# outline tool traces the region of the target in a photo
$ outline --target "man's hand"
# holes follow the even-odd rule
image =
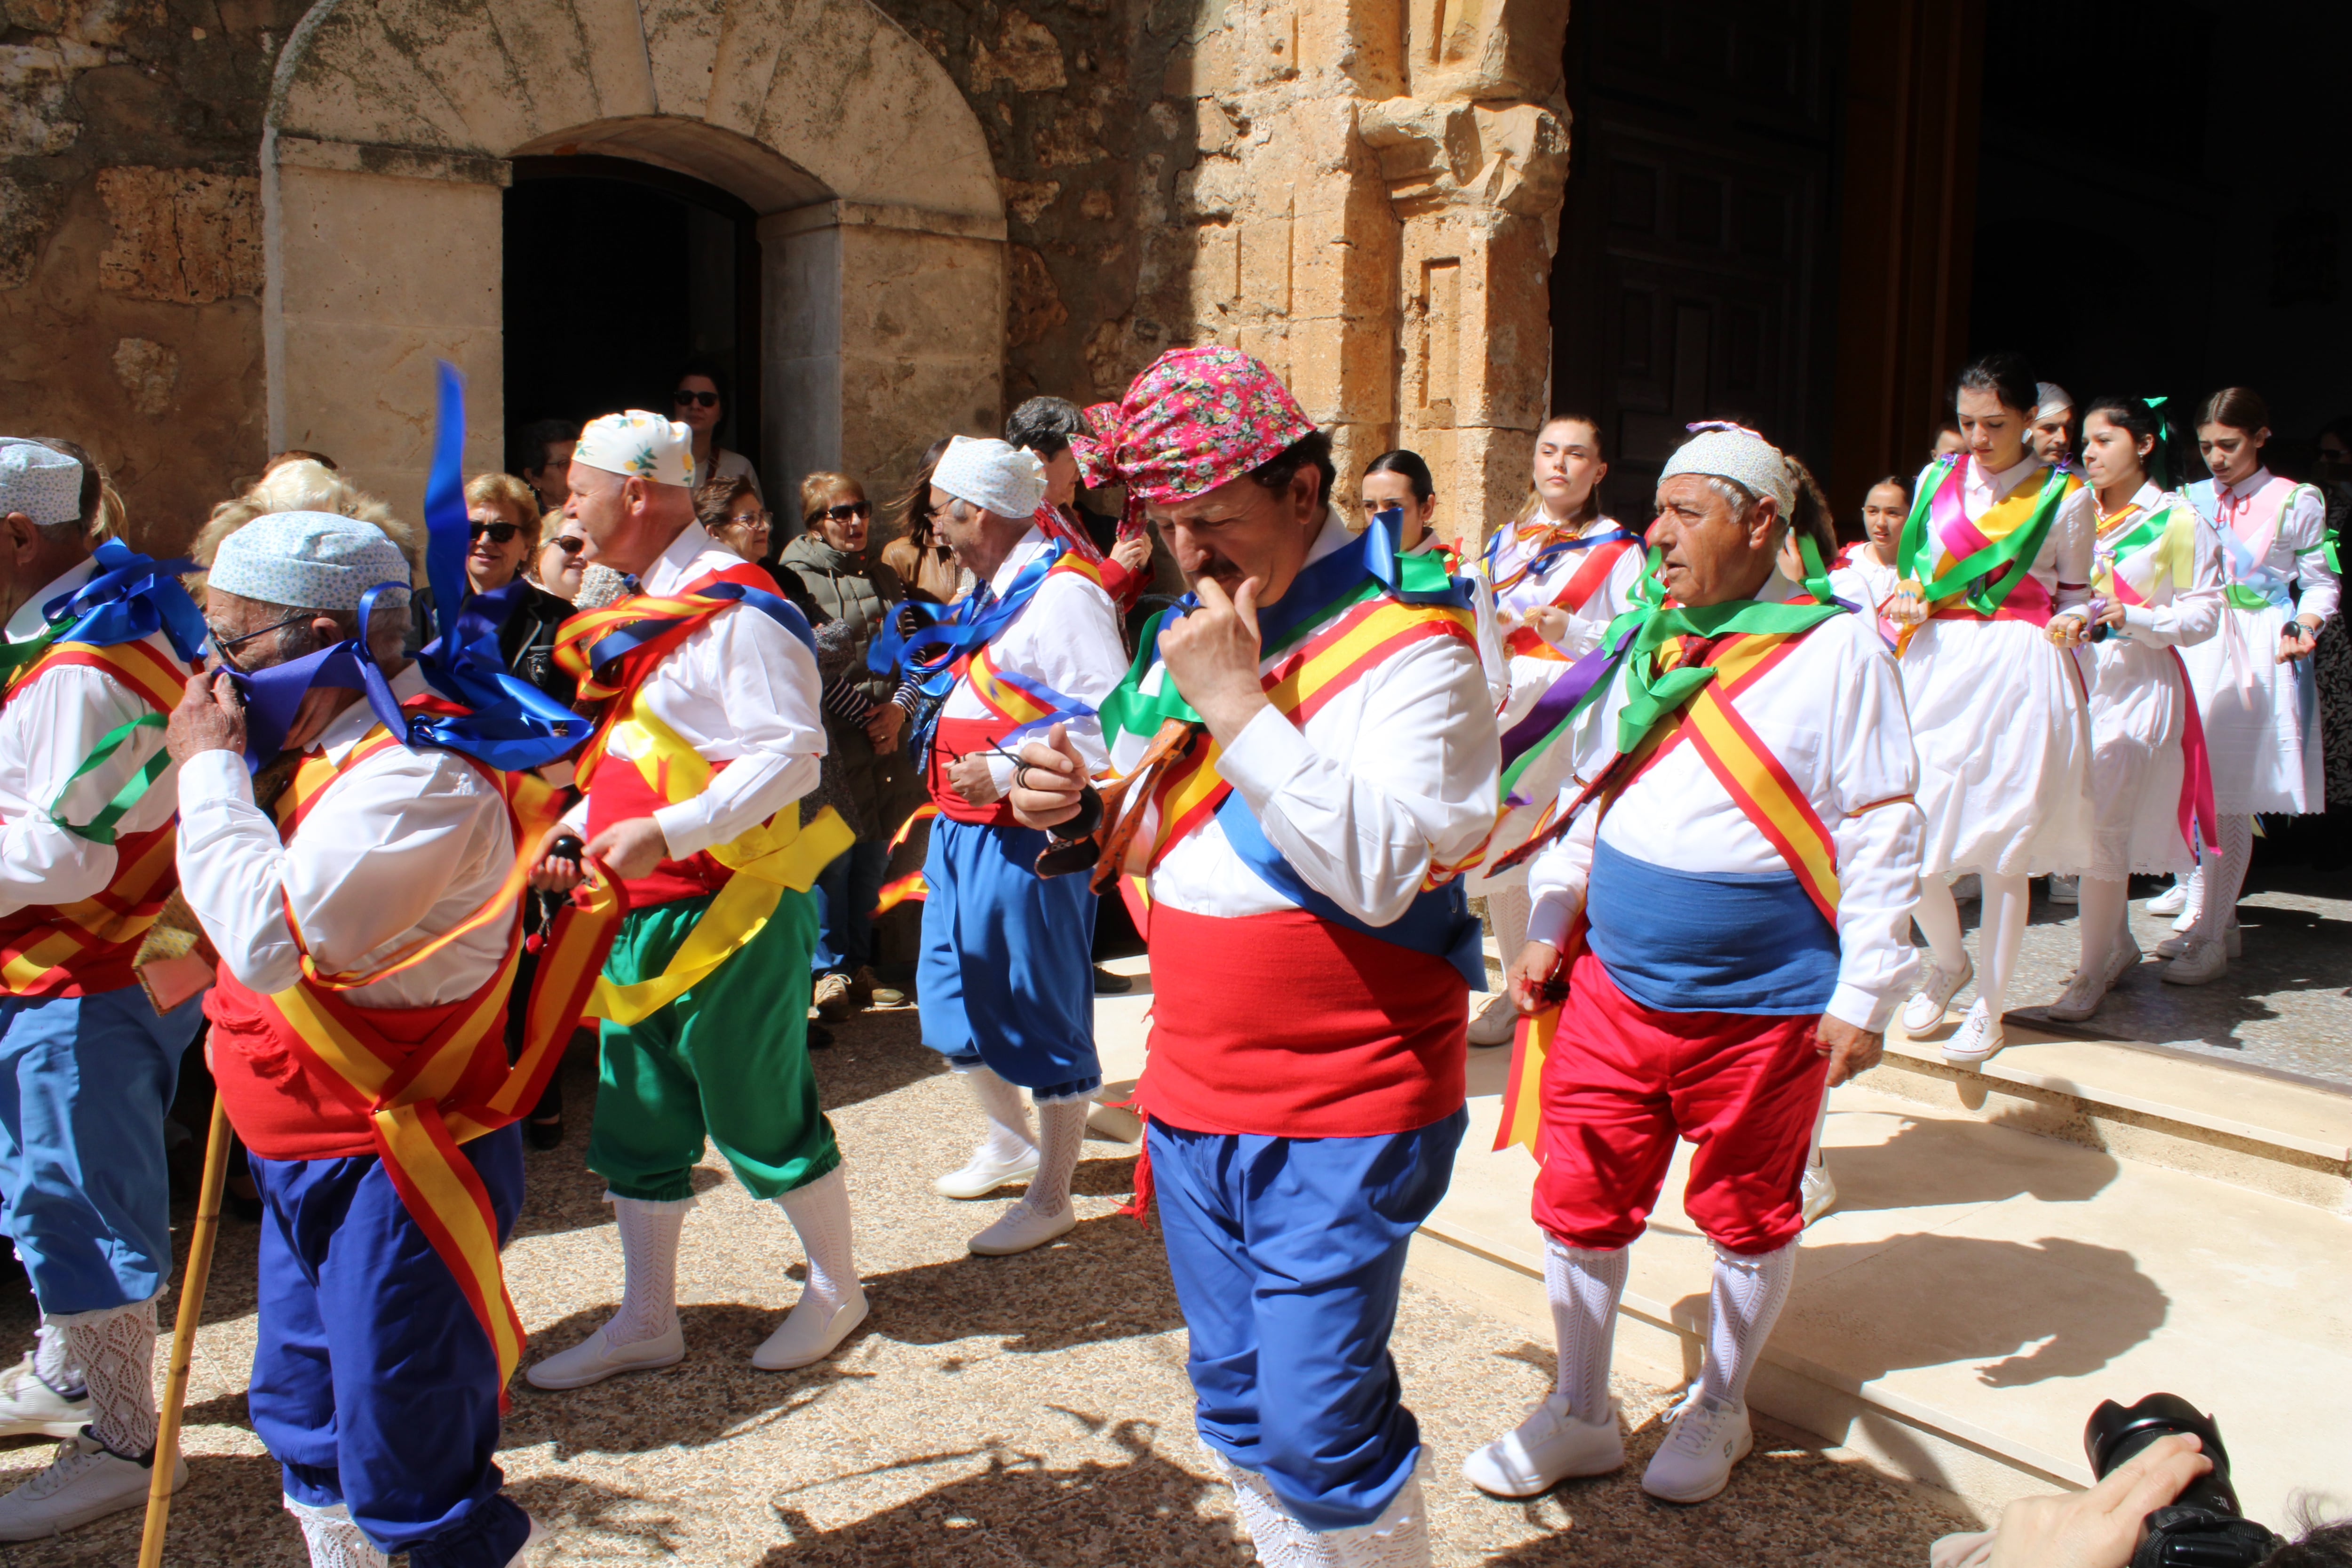
[[[2281,628],[2277,662],[2283,664],[2295,661],[2310,656],[2315,650],[2318,627],[2298,618],[2287,621]]]
[[[1152,559],[1153,546],[1149,533],[1139,533],[1118,540],[1109,554],[1110,560],[1130,573],[1139,572],[1147,566]]]
[[[226,671],[206,671],[190,679],[166,726],[166,749],[173,761],[183,763],[200,752],[226,749],[242,756],[247,743],[243,702]]]
[[[1000,791],[990,770],[988,753],[973,752],[957,759],[948,768],[949,783],[967,803],[976,805],[987,805],[1000,798]]]
[[[1829,1058],[1827,1083],[1831,1088],[1840,1085],[1875,1066],[1883,1056],[1884,1033],[1865,1031],[1842,1019],[1824,1013],[1816,1026],[1816,1049]]]
[[[1057,826],[1077,814],[1088,774],[1087,763],[1067,735],[1065,724],[1055,723],[1046,740],[1030,740],[1024,744],[1008,798],[1016,821],[1028,827],[1044,829]]]
[[[2145,1515],[2173,1501],[2190,1482],[2212,1468],[2195,1436],[2176,1433],[2160,1438],[2090,1489],[2075,1494],[2026,1498],[2005,1509],[1993,1541],[1990,1562],[1994,1568],[2126,1568],[2137,1547]]]
[[[1269,705],[1259,671],[1260,638],[1255,608],[1256,579],[1244,579],[1231,599],[1213,579],[1202,578],[1196,584],[1200,606],[1181,618],[1163,626],[1160,646],[1161,657],[1181,695],[1197,710],[1221,744],[1229,746],[1255,716]]]
[[[885,702],[876,707],[866,721],[865,729],[877,753],[887,754],[897,750],[900,732],[906,718],[906,710],[894,702]]]
[[[1507,970],[1507,984],[1514,1005],[1522,1016],[1532,1016],[1554,1005],[1548,992],[1548,986],[1559,971],[1560,961],[1559,950],[1549,943],[1528,941]]]
[[[575,829],[559,821],[545,831],[539,844],[530,876],[530,883],[537,890],[557,892],[569,891],[585,879],[582,862],[551,856],[551,851],[561,839],[576,837]]]
[[[587,843],[586,851],[618,878],[625,880],[646,876],[669,854],[667,837],[653,816],[626,818],[603,830]]]

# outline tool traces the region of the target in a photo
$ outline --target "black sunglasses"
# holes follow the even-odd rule
[[[871,518],[871,506],[867,501],[860,500],[856,502],[832,506],[826,509],[824,515],[835,522],[845,522],[854,518]]]
[[[573,536],[558,535],[546,542],[567,555],[577,555],[584,547],[585,540]]]
[[[675,395],[675,402],[677,406],[683,407],[695,405],[704,407],[716,407],[719,402],[719,395],[715,392],[698,392],[688,390],[679,390]]]
[[[478,541],[486,532],[494,543],[503,545],[511,542],[520,531],[520,525],[511,522],[501,521],[494,523],[473,522],[469,524],[469,538]]]

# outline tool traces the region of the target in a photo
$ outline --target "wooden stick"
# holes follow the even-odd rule
[[[225,1103],[216,1091],[209,1131],[196,1219],[191,1237],[168,1367],[164,1400],[160,1412],[152,1477],[138,1568],[160,1568],[176,1468],[183,1406],[186,1394],[194,1334],[200,1320],[221,1207],[231,1137]]]

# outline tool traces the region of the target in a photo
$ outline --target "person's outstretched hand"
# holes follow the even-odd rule
[[[2023,1499],[2005,1509],[1993,1541],[1991,1568],[2126,1568],[2137,1546],[2145,1515],[2173,1501],[2190,1482],[2212,1468],[2195,1436],[2179,1433],[2160,1438],[2085,1492]]]

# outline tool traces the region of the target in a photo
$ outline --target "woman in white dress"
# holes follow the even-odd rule
[[[1443,542],[1433,528],[1437,504],[1433,476],[1423,458],[1406,448],[1381,453],[1369,463],[1358,485],[1363,527],[1385,511],[1398,512],[1402,524],[1394,542],[1400,555],[1428,553],[1443,559],[1449,574],[1465,581],[1470,588],[1478,652],[1492,700],[1499,710],[1508,692],[1508,675],[1497,626],[1496,609],[1491,589],[1481,574],[1463,574],[1460,550]]]
[[[2269,474],[2260,454],[2270,435],[2266,405],[2252,389],[2231,386],[2209,397],[2199,416],[2197,440],[2213,479],[2188,487],[2188,500],[2212,526],[2223,550],[2230,607],[2215,637],[2184,655],[2210,742],[2221,846],[2203,858],[2177,935],[2158,947],[2174,959],[2162,978],[2176,984],[2202,984],[2222,975],[2237,939],[2235,909],[2251,857],[2252,813],[2311,814],[2325,810],[2324,774],[2309,660],[2320,628],[2338,609],[2338,576],[2327,560],[2324,500],[2317,489]]]
[[[2162,426],[2153,409],[2141,400],[2106,397],[2095,401],[2084,414],[2083,459],[2097,506],[2092,599],[2053,618],[2046,631],[2052,643],[2074,649],[2088,678],[2094,746],[2091,774],[2095,823],[2092,860],[2080,883],[2080,952],[2076,971],[2048,1014],[2064,1021],[2088,1018],[2117,978],[2141,957],[2126,924],[2128,875],[2187,871],[2192,864],[2191,822],[2212,833],[2210,784],[2195,701],[2179,650],[2210,638],[2224,614],[2224,579],[2220,540],[2186,500],[2148,479],[2149,463],[2159,452]]]
[[[1491,539],[1477,569],[1493,595],[1507,671],[1507,690],[1499,706],[1498,724],[1506,738],[1506,801],[1489,849],[1489,861],[1527,841],[1557,797],[1571,761],[1566,736],[1538,748],[1528,742],[1549,730],[1538,704],[1580,658],[1597,647],[1609,623],[1632,605],[1647,563],[1639,536],[1601,513],[1598,486],[1608,471],[1597,422],[1581,415],[1552,416],[1538,432],[1528,497],[1517,518]],[[1514,953],[1523,945],[1529,905],[1524,864],[1489,879],[1482,869],[1469,875],[1467,891],[1486,899],[1500,952]],[[1496,993],[1471,1022],[1469,1038],[1474,1046],[1499,1046],[1511,1040],[1517,1016],[1507,993]]]
[[[2027,925],[2032,876],[2078,872],[2089,863],[2092,816],[2087,786],[2092,752],[2084,679],[2070,655],[2053,647],[2042,633],[2052,616],[2087,601],[2095,511],[2080,479],[2043,464],[2026,445],[2038,386],[2022,355],[1996,353],[1961,373],[1955,399],[1968,453],[1937,460],[1921,473],[1897,553],[1903,583],[1887,616],[1904,629],[1899,662],[1921,770],[1917,801],[1927,826],[1916,920],[1933,952],[1923,984],[1903,1012],[1904,1028],[1915,1037],[1938,1025],[1958,991],[1975,979],[1979,997],[1941,1052],[1955,1064],[1979,1064],[2002,1046],[2001,1010]],[[1981,873],[1980,969],[1969,962],[1946,872]]]
[[[1900,536],[1910,505],[1909,487],[1901,478],[1890,475],[1873,483],[1865,493],[1863,510],[1865,540],[1841,549],[1831,572],[1831,581],[1838,595],[1876,617],[1883,636],[1894,642],[1897,630],[1885,617],[1885,611],[1899,588],[1900,574],[1895,561]]]

